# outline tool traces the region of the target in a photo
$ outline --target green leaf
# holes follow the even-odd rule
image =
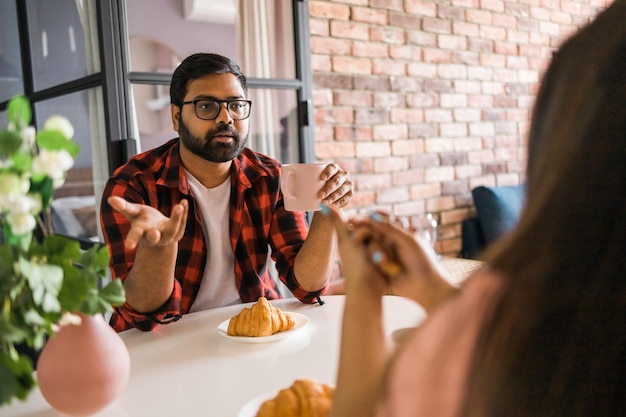
[[[46,264],[39,264],[28,261],[22,257],[19,258],[19,269],[21,274],[26,277],[33,294],[33,300],[37,306],[40,306],[45,312],[57,312],[61,310],[57,298],[63,282],[63,269],[56,265]]]
[[[47,210],[52,200],[54,190],[53,185],[53,180],[47,176],[41,175],[36,175],[31,178],[31,186],[29,191],[32,193],[38,193],[41,195],[42,203],[42,210]]]
[[[2,381],[0,392],[0,405],[11,403],[13,398],[17,398],[21,400],[25,400],[30,392],[36,386],[32,363],[28,357],[24,355],[19,356],[16,362],[12,359],[10,353],[0,350],[0,381]]]
[[[115,279],[110,282],[105,286],[99,290],[99,295],[102,299],[115,306],[122,305],[126,299],[125,295],[125,291],[121,280]]]
[[[30,103],[26,97],[22,96],[14,96],[9,102],[7,106],[7,115],[8,121],[13,122],[18,129],[28,126],[31,122],[32,118],[32,113]]]
[[[10,156],[15,154],[20,148],[23,142],[21,136],[17,132],[11,131],[0,130],[0,156]]]
[[[75,142],[65,137],[60,131],[47,129],[39,131],[36,135],[36,142],[39,147],[43,149],[54,150],[66,150],[74,159],[78,156],[80,149],[79,145]]]

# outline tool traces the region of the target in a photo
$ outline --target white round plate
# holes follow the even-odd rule
[[[272,342],[284,339],[292,335],[308,325],[309,319],[307,315],[293,312],[288,312],[294,321],[295,323],[294,327],[286,331],[278,332],[269,336],[254,337],[242,336],[230,336],[227,332],[230,319],[224,321],[218,325],[217,330],[220,335],[230,340],[243,343],[248,343],[252,344]]]

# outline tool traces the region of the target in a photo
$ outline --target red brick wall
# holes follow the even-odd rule
[[[309,0],[315,115],[316,155],[320,161],[335,161],[351,172],[356,192],[348,213],[377,208],[410,218],[431,211],[440,222],[438,249],[443,254],[457,256],[461,248],[460,221],[474,213],[470,190],[479,185],[514,185],[523,182],[526,136],[535,93],[553,51],[565,39],[610,2],[606,0],[460,0],[440,1],[417,0]]]

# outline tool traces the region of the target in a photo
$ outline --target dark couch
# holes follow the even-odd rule
[[[472,193],[477,215],[462,222],[462,243],[461,256],[470,259],[477,259],[486,247],[514,228],[517,224],[520,214],[525,202],[525,189],[523,185],[511,186],[492,187],[480,186],[473,189]]]

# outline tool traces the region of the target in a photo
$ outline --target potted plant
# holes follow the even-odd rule
[[[61,186],[79,151],[78,145],[72,141],[73,127],[67,119],[61,116],[51,116],[38,132],[30,125],[32,115],[29,101],[25,97],[17,96],[10,101],[7,108],[8,128],[0,131],[0,378],[0,406],[10,403],[14,398],[23,400],[36,385],[33,360],[17,348],[23,345],[38,352],[44,345],[64,324],[80,322],[80,315],[93,316],[108,312],[126,300],[120,280],[114,280],[103,287],[99,287],[99,279],[106,274],[109,257],[106,247],[97,245],[87,251],[81,250],[79,242],[53,233],[51,228],[50,207],[54,190]]]

